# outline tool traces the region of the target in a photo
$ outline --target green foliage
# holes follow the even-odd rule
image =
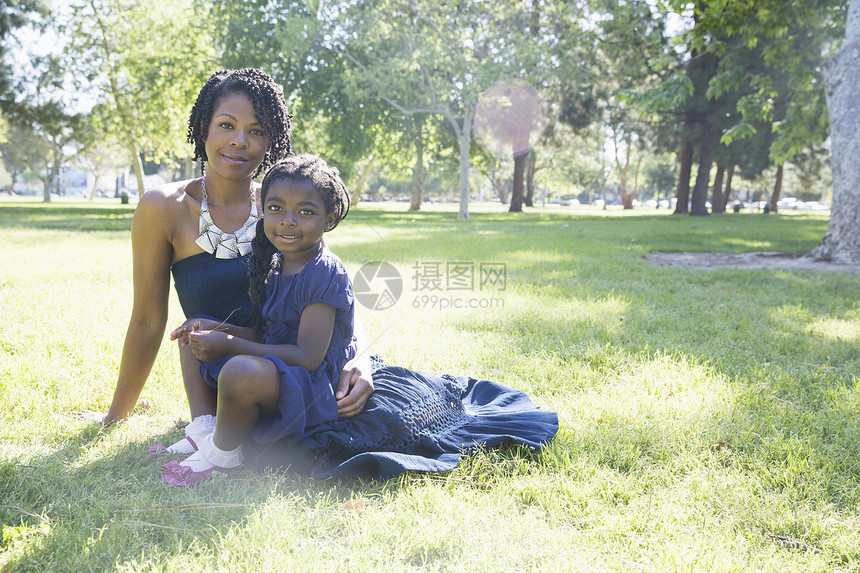
[[[796,155],[807,145],[823,141],[828,134],[827,116],[820,68],[823,62],[834,53],[844,32],[846,1],[817,0],[808,2],[785,2],[781,0],[758,0],[754,2],[733,2],[725,0],[707,0],[693,4],[694,26],[684,35],[693,51],[715,55],[719,60],[719,68],[709,85],[708,98],[718,98],[735,93],[737,115],[722,137],[723,144],[754,135],[763,121],[770,124],[774,136],[770,154],[774,163],[783,163]],[[688,9],[687,2],[668,2],[680,14]]]
[[[40,22],[43,17],[47,16],[48,10],[44,0],[0,0],[0,110],[5,111],[9,102],[15,102],[16,94],[13,88],[14,84],[12,77],[14,68],[6,59],[10,44],[9,37],[16,29],[35,22]]]
[[[66,52],[65,72],[74,78],[78,88],[97,97],[92,116],[100,138],[118,140],[152,158],[162,158],[185,149],[186,122],[190,108],[201,86],[214,70],[216,62],[208,33],[206,12],[201,4],[190,0],[148,2],[108,0],[76,0],[69,5],[68,20],[62,23],[61,30],[71,39]]]
[[[86,128],[86,118],[80,114],[73,114],[66,111],[64,104],[57,101],[48,101],[47,103],[35,104],[20,102],[10,103],[7,109],[11,109],[12,120],[5,133],[4,142],[0,144],[3,159],[9,169],[18,174],[34,176],[40,180],[43,186],[43,199],[48,203],[51,199],[51,186],[58,176],[62,164],[87,144],[89,134]]]
[[[357,93],[385,103],[402,115],[424,114],[438,116],[454,134],[459,150],[461,217],[467,216],[469,195],[468,172],[471,159],[472,124],[480,93],[499,79],[514,77],[537,81],[552,64],[551,55],[530,39],[532,30],[543,13],[529,10],[525,5],[447,2],[440,6],[432,2],[403,2],[399,0],[372,4],[350,4],[330,10],[323,44],[348,62]]]

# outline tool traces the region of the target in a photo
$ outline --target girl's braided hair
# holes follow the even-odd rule
[[[208,158],[205,149],[209,125],[216,105],[221,98],[238,93],[246,94],[252,101],[256,116],[263,130],[272,140],[271,146],[254,175],[254,178],[282,157],[291,154],[291,142],[290,137],[292,117],[288,112],[282,89],[265,71],[254,68],[245,68],[237,70],[220,70],[210,77],[199,93],[191,112],[188,122],[187,141],[194,145],[194,160],[201,160],[201,172]]]
[[[280,160],[268,170],[262,182],[261,193],[261,201],[264,205],[269,191],[273,183],[280,181],[289,181],[298,184],[309,184],[316,190],[325,205],[326,215],[335,214],[334,221],[327,231],[335,228],[348,214],[350,202],[349,193],[340,176],[338,169],[328,164],[320,157],[310,154],[300,154]],[[249,262],[250,287],[249,292],[252,303],[250,322],[260,333],[263,329],[262,309],[266,299],[266,282],[270,274],[279,267],[280,261],[277,250],[265,234],[264,219],[260,218],[257,223],[256,235],[252,243],[253,249]]]

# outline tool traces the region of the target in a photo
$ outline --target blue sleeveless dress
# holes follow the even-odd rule
[[[204,315],[239,326],[248,326],[252,306],[249,294],[248,255],[234,259],[219,259],[208,253],[200,253],[174,263],[171,268],[175,287],[183,312],[187,318]]]
[[[437,375],[385,364],[374,356],[372,375],[375,389],[362,412],[348,419],[324,421],[313,427],[298,443],[286,439],[259,440],[259,435],[246,442],[246,461],[252,464],[281,467],[308,473],[317,478],[369,476],[384,480],[408,470],[439,472],[456,468],[461,456],[479,448],[488,448],[510,443],[538,449],[551,442],[559,428],[557,414],[536,406],[524,392],[489,381],[463,376]],[[216,317],[227,315],[235,308],[244,308],[244,300],[251,308],[247,293],[232,300],[210,294],[215,279],[208,273],[223,273],[226,267],[213,255],[203,253],[190,258],[196,259],[193,265],[183,265],[178,279],[176,268],[182,261],[174,265],[175,287],[186,316],[205,314]],[[234,274],[227,283],[244,281],[246,292],[248,284],[246,260],[245,275],[239,276],[242,264],[232,265]],[[194,273],[194,277],[184,276],[186,272]]]

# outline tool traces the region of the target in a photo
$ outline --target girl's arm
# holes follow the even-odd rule
[[[127,418],[136,404],[156,357],[166,325],[169,287],[169,271],[173,250],[167,234],[168,208],[165,196],[159,192],[147,192],[141,198],[132,220],[133,294],[133,307],[124,343],[117,383],[110,408],[104,421],[108,423]]]
[[[247,355],[259,356],[274,355],[290,366],[301,366],[313,372],[322,364],[329,347],[335,323],[335,308],[324,303],[315,303],[305,307],[300,320],[296,344],[280,345],[273,345],[245,339],[225,332],[213,331],[192,332],[188,334],[192,350],[199,360],[213,360],[224,356]]]
[[[236,337],[259,342],[260,338],[253,327],[243,327],[211,319],[195,317],[185,321],[184,323],[172,331],[169,336],[170,340],[184,339],[179,344],[184,347],[189,343],[188,337],[192,332],[209,331],[223,332],[229,335]]]

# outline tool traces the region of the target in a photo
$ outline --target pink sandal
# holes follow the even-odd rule
[[[209,434],[201,441],[199,449],[181,463],[173,460],[162,466],[162,481],[176,486],[193,486],[210,480],[214,471],[226,471],[241,466],[243,460],[242,445],[231,451],[223,451],[215,445],[213,439],[213,434]]]
[[[212,471],[219,468],[214,467],[200,472],[193,471],[190,467],[180,465],[179,461],[173,460],[162,466],[162,481],[177,486],[194,486],[212,479]]]

